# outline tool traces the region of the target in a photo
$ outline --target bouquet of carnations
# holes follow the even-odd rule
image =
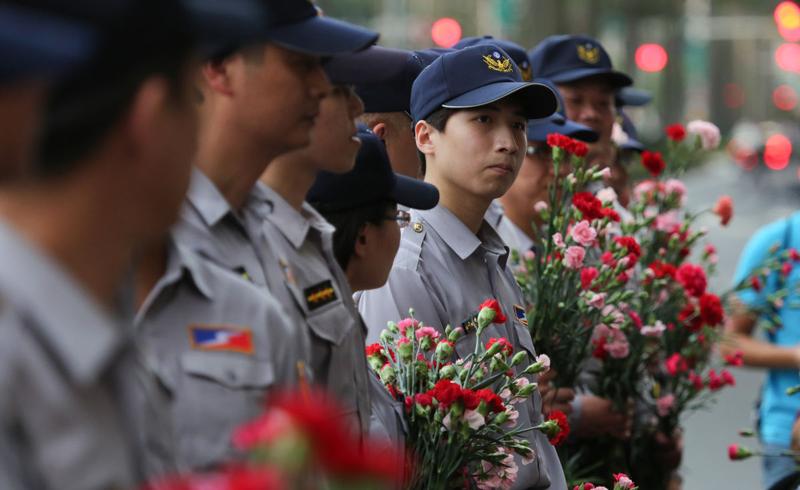
[[[549,356],[558,368],[554,380],[555,386],[574,387],[587,359],[594,353],[596,357],[608,358],[620,374],[611,390],[617,391],[620,399],[626,398],[639,375],[635,355],[636,346],[629,341],[632,321],[627,304],[638,294],[626,287],[638,259],[638,245],[633,239],[619,235],[620,216],[613,208],[614,197],[606,193],[598,197],[582,190],[607,176],[610,170],[587,166],[585,160],[587,149],[585,144],[559,134],[550,134],[547,141],[552,148],[555,179],[550,188],[548,202],[537,203],[542,222],[536,252],[530,251],[514,259],[520,263],[516,276],[528,304],[527,320],[537,349]],[[561,170],[566,165],[572,172],[562,178]]]
[[[326,394],[304,390],[300,392],[277,394],[271,397],[261,416],[237,429],[233,436],[233,445],[247,457],[244,462],[232,463],[219,471],[170,477],[148,484],[142,490],[298,490],[311,488],[381,490],[399,488],[404,473],[403,458],[396,447],[384,442],[362,438],[349,427],[342,418],[331,417],[331,413],[341,413],[340,407]]]
[[[391,322],[381,334],[379,343],[368,346],[366,350],[369,363],[395,400],[403,402],[405,419],[408,428],[405,442],[413,457],[406,476],[408,489],[462,488],[466,485],[481,488],[510,488],[516,478],[517,468],[514,455],[520,455],[523,465],[533,462],[535,455],[523,433],[530,430],[541,430],[556,444],[566,437],[568,428],[563,414],[553,414],[550,419],[536,427],[524,429],[515,427],[518,414],[515,405],[527,402],[537,388],[529,379],[529,375],[545,372],[549,367],[550,360],[544,354],[528,365],[526,352],[515,352],[506,338],[492,338],[483,345],[479,336],[492,322],[505,323],[506,319],[495,300],[488,300],[481,305],[477,320],[477,335],[473,352],[465,358],[453,360],[455,343],[463,334],[463,329],[446,327],[443,335],[437,330],[414,319],[413,315],[397,323]]]

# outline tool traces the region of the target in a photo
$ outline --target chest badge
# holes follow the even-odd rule
[[[312,311],[338,300],[335,289],[333,288],[331,280],[326,280],[318,284],[305,289],[304,292],[308,309]]]

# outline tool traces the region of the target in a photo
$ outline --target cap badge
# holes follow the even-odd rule
[[[491,55],[484,55],[482,58],[485,63],[490,70],[492,70],[504,73],[508,73],[513,72],[513,66],[510,59],[506,57],[501,55],[498,51],[494,51]]]
[[[598,63],[599,59],[599,48],[588,43],[583,45],[578,45],[577,48],[578,57],[583,61],[590,64],[594,64]]]

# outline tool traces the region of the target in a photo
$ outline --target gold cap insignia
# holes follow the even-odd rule
[[[592,64],[596,64],[599,60],[599,48],[588,43],[583,45],[578,45],[577,48],[578,57],[584,62]]]
[[[499,51],[495,51],[490,55],[484,55],[482,58],[486,64],[489,69],[500,72],[507,73],[513,72],[513,65],[510,59],[506,57],[501,55]]]

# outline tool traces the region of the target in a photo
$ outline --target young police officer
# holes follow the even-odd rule
[[[376,339],[387,321],[404,317],[412,307],[420,321],[442,329],[447,325],[468,327],[480,303],[487,298],[497,298],[504,311],[513,312],[522,305],[522,295],[506,265],[508,253],[503,241],[483,218],[492,200],[500,196],[511,186],[524,157],[527,119],[548,117],[555,112],[557,103],[552,91],[545,86],[523,82],[518,68],[504,51],[491,44],[482,44],[443,55],[422,72],[413,85],[411,105],[415,126],[417,146],[427,162],[426,182],[434,184],[440,192],[440,205],[428,211],[412,211],[412,227],[403,231],[400,249],[387,284],[380,289],[364,292],[358,305],[369,328],[369,339]],[[540,432],[532,431],[526,434],[537,456],[535,463],[520,466],[516,488],[566,488],[564,475],[554,449]],[[513,313],[505,324],[488,326],[485,337],[507,337],[517,349],[535,355],[530,333]],[[529,405],[520,409],[520,427],[531,427],[541,420],[541,398],[537,392]],[[457,356],[467,356],[476,332],[468,331],[467,336],[456,345]]]
[[[149,409],[158,411],[158,388],[144,370],[129,338],[129,329],[124,323],[119,290],[137,246],[161,234],[178,213],[173,164],[189,160],[195,136],[191,86],[194,28],[217,32],[218,25],[194,24],[182,4],[172,0],[135,0],[116,2],[48,2],[48,7],[88,22],[99,38],[91,58],[52,90],[38,161],[31,174],[4,188],[0,196],[0,249],[5,261],[0,271],[0,290],[6,315],[0,323],[0,386],[7,395],[0,403],[0,478],[12,481],[2,488],[132,488],[141,477],[136,439],[145,427],[133,423],[147,417],[134,400],[149,399]]]

